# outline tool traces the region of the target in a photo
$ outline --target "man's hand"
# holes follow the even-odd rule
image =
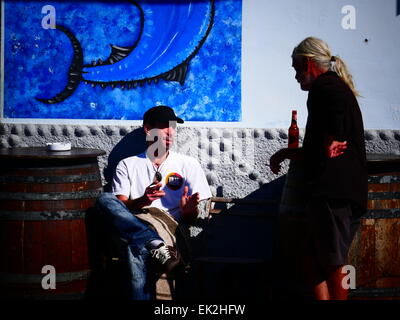
[[[185,186],[182,195],[180,202],[180,207],[182,212],[182,216],[185,221],[189,222],[193,222],[196,217],[197,217],[198,213],[198,205],[200,201],[200,196],[198,192],[190,196],[188,196],[188,190],[189,190],[188,186]]]
[[[326,140],[325,141],[325,153],[328,158],[332,158],[337,157],[343,154],[347,148],[347,143],[346,141],[342,142],[336,141],[333,136],[328,136]]]
[[[285,159],[296,160],[301,160],[303,157],[303,152],[301,148],[285,148],[278,151],[273,155],[271,156],[269,165],[271,170],[274,174],[278,174],[281,168],[281,167],[280,163],[284,161]]]
[[[131,200],[126,196],[122,195],[117,195],[117,198],[123,202],[130,210],[139,210],[146,206],[148,206],[154,201],[165,196],[165,191],[161,190],[159,190],[162,185],[160,182],[159,184],[152,186],[152,185],[146,188],[145,191],[144,195],[138,198]]]
[[[278,174],[281,168],[281,167],[280,163],[285,160],[286,156],[285,158],[286,149],[281,149],[273,155],[271,156],[269,165],[271,170],[274,174]]]
[[[152,185],[146,188],[145,191],[144,195],[142,196],[144,204],[145,203],[146,203],[145,206],[147,206],[151,204],[152,202],[165,196],[165,191],[161,190],[160,189],[162,185],[163,184],[159,183],[153,186],[154,185]]]

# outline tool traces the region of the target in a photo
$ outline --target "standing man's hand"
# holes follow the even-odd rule
[[[281,168],[281,167],[280,163],[284,161],[285,159],[296,160],[302,160],[304,156],[303,157],[303,152],[302,148],[285,148],[278,151],[273,155],[271,156],[269,165],[271,170],[274,174],[278,174]]]
[[[328,136],[326,140],[325,141],[325,153],[328,158],[334,158],[339,156],[343,154],[347,148],[347,141],[342,142],[334,140],[334,136]]]
[[[188,196],[188,192],[189,190],[188,186],[185,186],[182,195],[180,202],[180,206],[182,214],[183,219],[187,222],[190,223],[194,221],[198,214],[198,205],[200,201],[200,196],[198,192],[190,196]]]
[[[274,174],[278,174],[281,168],[281,167],[280,163],[285,160],[285,157],[286,149],[282,149],[280,150],[271,156],[269,165],[271,170]]]

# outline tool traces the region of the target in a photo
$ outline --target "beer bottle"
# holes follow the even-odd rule
[[[291,124],[288,131],[288,148],[298,148],[299,146],[299,129],[297,125],[297,112],[296,110],[292,110],[292,117]]]

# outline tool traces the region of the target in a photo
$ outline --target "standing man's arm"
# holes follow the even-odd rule
[[[286,159],[293,160],[304,160],[304,152],[303,148],[295,148],[291,149],[287,148],[284,148],[275,153],[270,159],[270,169],[274,174],[278,174],[281,168],[280,163]],[[347,148],[347,141],[337,141],[334,136],[327,136],[324,142],[325,153],[328,158],[332,158],[337,157],[343,154]]]
[[[322,88],[321,89],[322,93],[326,102],[324,106],[326,114],[326,129],[327,133],[324,139],[324,144],[325,154],[327,158],[333,158],[341,155],[346,151],[347,147],[348,125],[346,120],[347,100],[342,90],[335,86],[327,86]]]
[[[302,148],[285,148],[280,150],[270,157],[270,168],[273,173],[278,174],[281,168],[280,163],[286,159],[295,160],[300,160],[304,159],[304,152]]]

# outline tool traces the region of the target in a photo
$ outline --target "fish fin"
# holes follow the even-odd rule
[[[174,81],[178,82],[182,85],[184,84],[188,68],[188,62],[184,62],[182,63],[173,69],[161,75],[161,78],[167,81]]]
[[[132,52],[135,47],[136,46],[122,47],[115,45],[110,45],[111,47],[111,53],[109,57],[103,62],[102,61],[103,66],[105,64],[112,64],[117,62],[125,58]]]
[[[135,42],[132,46],[124,47],[119,46],[110,44],[111,48],[111,53],[109,57],[104,61],[102,61],[100,65],[113,64],[127,57],[136,47],[141,39],[144,27],[144,12],[142,8],[138,2],[131,0],[130,1],[134,6],[136,6],[139,11],[140,17],[140,28],[139,33]]]

